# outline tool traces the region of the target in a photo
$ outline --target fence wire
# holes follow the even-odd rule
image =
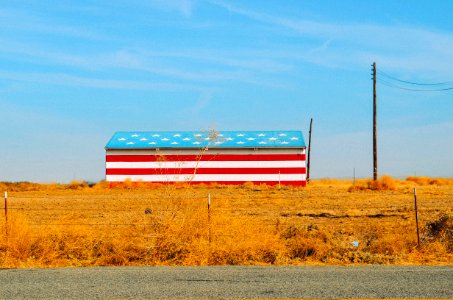
[[[199,213],[198,217],[184,222],[196,222],[203,220],[205,226],[215,229],[212,233],[213,236],[223,237],[232,236],[227,232],[233,221],[243,222],[244,226],[248,226],[248,221],[253,227],[257,224],[269,227],[321,225],[329,227],[343,227],[346,220],[352,223],[346,226],[364,226],[375,225],[385,228],[379,234],[398,234],[398,228],[412,226],[413,214],[412,193],[382,192],[367,195],[367,199],[363,202],[385,197],[407,197],[407,203],[403,205],[399,204],[392,207],[375,204],[368,210],[382,210],[382,212],[357,212],[360,214],[350,214],[342,212],[331,213],[338,209],[365,209],[358,204],[349,207],[337,203],[345,199],[352,200],[363,195],[357,193],[346,195],[324,195],[323,199],[330,201],[325,207],[316,207],[317,213],[310,213],[311,208],[307,207],[303,210],[290,208],[291,202],[308,203],[321,197],[308,191],[288,195],[276,194],[230,195],[210,193],[211,203],[207,204],[207,195],[192,194],[182,195],[124,195],[120,194],[112,196],[111,206],[123,205],[127,207],[105,207],[108,196],[84,195],[69,197],[65,195],[51,195],[41,196],[27,195],[9,196],[7,206],[5,197],[5,228],[10,217],[15,213],[22,213],[29,221],[28,225],[34,228],[51,227],[64,227],[68,228],[85,227],[97,231],[99,236],[150,239],[172,234],[170,233],[158,233],[156,227],[165,216],[171,221],[171,215],[175,222],[184,220],[186,211],[195,211]],[[255,208],[245,207],[217,207],[216,198],[231,201],[243,201],[256,206]],[[451,207],[453,194],[428,194],[430,199],[440,200]],[[130,233],[119,231],[119,227],[126,229],[141,227],[149,231],[132,235]],[[434,212],[439,208],[421,207],[419,213]],[[175,207],[164,207],[174,205],[169,202],[186,201]],[[73,207],[74,204],[87,205],[88,201],[92,207]],[[423,190],[417,195],[420,203],[424,196]],[[127,205],[121,201],[121,197],[129,197]],[[273,211],[266,211],[267,205],[273,205]],[[103,201],[103,207],[96,207],[98,201]],[[153,208],[154,203],[159,203],[163,207]],[[125,217],[130,221],[122,222],[117,220]],[[106,222],[105,218],[109,218],[114,222]],[[276,207],[275,201],[280,202]],[[222,222],[218,219],[227,219]],[[72,219],[76,222],[68,221]]]

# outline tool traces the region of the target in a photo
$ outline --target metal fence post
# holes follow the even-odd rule
[[[210,212],[211,200],[211,196],[209,192],[208,195],[208,239],[210,244],[211,242],[211,223],[210,225],[211,217]]]
[[[4,193],[4,201],[5,217],[5,228],[6,236],[8,236],[8,203],[7,199],[8,201],[8,195],[6,190]]]
[[[414,188],[414,198],[415,214],[416,224],[417,242],[417,247],[420,247],[420,239],[419,232],[418,215],[417,199],[416,192],[416,188]]]

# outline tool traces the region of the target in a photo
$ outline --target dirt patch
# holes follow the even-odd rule
[[[345,218],[360,218],[364,217],[369,218],[382,218],[397,217],[401,217],[404,219],[408,218],[401,215],[395,214],[384,214],[380,213],[376,214],[360,215],[336,215],[330,213],[324,212],[318,214],[314,213],[302,214],[304,213],[298,213],[294,214],[284,213],[281,214],[282,217],[290,217],[294,216],[301,217],[322,218],[336,219]]]

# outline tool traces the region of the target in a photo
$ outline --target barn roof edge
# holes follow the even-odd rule
[[[246,149],[263,148],[270,149],[274,148],[278,149],[285,148],[306,148],[302,131],[298,130],[250,131],[213,131],[121,131],[115,132],[105,147],[106,150],[121,149],[185,149],[201,149],[206,147],[217,149]]]

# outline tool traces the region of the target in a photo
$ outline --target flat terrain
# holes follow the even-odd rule
[[[0,270],[0,298],[5,299],[79,299],[170,298],[332,298],[453,298],[453,267],[395,267],[389,266],[329,267],[229,267],[146,267],[31,269],[18,269]]]
[[[65,186],[53,185],[9,186],[8,217],[0,219],[0,267],[34,267],[172,265],[234,265],[379,264],[453,264],[453,185],[418,185],[413,182],[397,181],[394,188],[389,190],[350,189],[352,182],[332,181],[316,182],[305,188],[257,186],[252,184],[240,186],[181,186],[171,185],[149,186],[127,183],[120,187],[110,187],[103,183],[91,187],[76,183]],[[417,186],[420,239],[420,248],[417,243],[413,190]]]

